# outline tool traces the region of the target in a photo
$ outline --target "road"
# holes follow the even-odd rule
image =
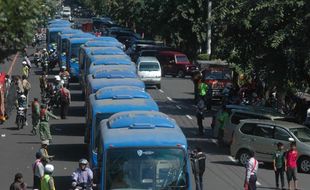
[[[245,171],[243,167],[239,166],[233,158],[229,156],[229,149],[217,147],[216,140],[211,138],[211,128],[209,127],[211,122],[211,116],[215,111],[210,112],[204,122],[206,130],[206,135],[202,137],[197,136],[197,131],[195,115],[195,108],[193,105],[192,83],[190,79],[183,79],[168,77],[163,78],[161,90],[155,89],[149,89],[147,90],[158,104],[161,111],[175,119],[182,129],[186,136],[190,147],[200,146],[207,154],[207,166],[204,178],[204,189],[234,190],[238,190],[242,189]],[[78,160],[83,157],[87,157],[86,147],[83,141],[85,117],[84,103],[81,97],[81,90],[77,83],[71,85],[72,101],[69,112],[69,117],[65,120],[50,120],[53,142],[49,147],[49,153],[56,156],[52,164],[54,164],[56,169],[54,174],[57,190],[67,190],[71,184],[70,177],[72,171],[76,169]],[[12,181],[16,172],[22,172],[25,180],[31,190],[32,182],[32,169],[31,165],[35,159],[35,152],[40,148],[40,140],[38,136],[31,136],[31,125],[19,131],[15,130],[15,111],[13,111],[8,121],[3,124],[0,128],[0,148],[1,152],[0,157],[0,183],[3,189],[7,189]],[[258,189],[274,189],[274,174],[269,164],[260,165],[258,176]],[[30,101],[35,97],[39,97],[39,84],[38,77],[40,73],[40,69],[32,68],[30,80],[32,87],[30,95]],[[309,189],[309,175],[305,174],[298,174],[300,189]],[[21,74],[21,60],[19,59],[13,70],[13,74]],[[7,70],[9,66],[5,65],[1,70]],[[31,124],[31,116],[28,115],[29,124]],[[57,109],[54,114],[59,115]]]

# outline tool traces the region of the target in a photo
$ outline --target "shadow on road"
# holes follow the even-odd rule
[[[217,164],[225,165],[234,166],[240,166],[240,165],[231,161],[213,161],[210,163]]]
[[[71,101],[83,101],[82,94],[81,92],[76,93],[72,93],[71,91]]]
[[[69,109],[68,116],[84,117],[86,113],[86,109],[85,106],[70,106]]]
[[[68,124],[52,124],[51,127],[51,133],[53,137],[53,135],[64,136],[84,136],[85,129],[85,125],[81,123],[70,123]]]
[[[70,83],[69,85],[69,89],[70,91],[73,90],[81,90],[81,87],[79,83]]]
[[[53,176],[55,183],[55,188],[58,190],[67,190],[71,188],[71,185],[72,181],[71,176]]]
[[[79,159],[87,157],[87,145],[85,144],[53,144],[49,145],[49,154],[51,155],[55,155],[54,159],[52,160],[63,161],[67,161],[78,162]]]

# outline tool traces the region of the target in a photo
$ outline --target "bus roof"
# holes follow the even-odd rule
[[[138,76],[135,72],[127,70],[110,69],[109,70],[105,69],[106,70],[102,69],[101,70],[97,70],[93,75],[92,77],[95,79],[106,78],[138,78]]]
[[[92,40],[92,41],[96,41],[109,42],[119,42],[116,38],[108,36],[99,36],[101,37],[97,37]]]
[[[57,23],[61,24],[59,23],[69,23],[69,24],[71,23],[67,20],[61,19],[56,19],[48,21],[48,25]]]
[[[98,64],[102,63],[103,64],[116,63],[121,60],[123,61],[119,63],[127,64],[131,64],[131,60],[129,56],[125,54],[123,55],[93,55],[89,56],[90,62],[98,65]]]
[[[83,44],[92,39],[91,37],[82,37],[80,38],[72,38],[68,39],[70,44]]]
[[[116,65],[118,64],[112,65],[108,65],[110,64],[104,65],[97,65],[91,64],[89,68],[88,74],[89,72],[89,74],[93,74],[97,72],[97,71],[106,70],[116,70],[114,69],[121,70],[125,70],[129,71],[136,72],[136,66],[134,64],[128,65]]]
[[[65,30],[71,29],[73,28],[67,27],[63,26],[65,27],[56,27],[48,28],[48,32],[50,33],[51,32],[61,32]]]
[[[107,87],[116,86],[133,86],[145,89],[145,84],[140,79],[136,78],[105,78],[95,79],[91,76],[93,75],[88,75],[88,76],[87,80],[89,84],[91,89],[89,89],[91,93],[94,93],[98,91],[99,89]]]
[[[81,32],[74,33],[68,34],[60,34],[61,39],[77,38],[89,37],[92,38],[93,36],[93,35],[89,33],[85,33],[81,31]]]
[[[117,97],[121,97],[126,96],[128,100],[130,97],[135,98],[151,98],[150,94],[149,94],[142,89],[137,87],[129,86],[115,86],[113,87],[108,87],[98,90],[95,94],[95,98],[98,99],[111,99]]]
[[[100,126],[101,132],[101,136],[103,136],[103,145],[106,149],[110,147],[145,147],[183,147],[186,151],[187,147],[187,142],[185,137],[182,131],[174,120],[170,118],[166,115],[162,113],[154,111],[132,111],[128,112],[122,112],[112,115],[109,119],[101,121]]]
[[[84,45],[86,46],[93,47],[117,47],[123,49],[124,45],[121,43],[117,41],[118,42],[108,41],[99,41],[93,40],[88,42]]]
[[[125,55],[125,53],[120,49],[116,47],[91,47],[83,46],[82,49],[87,53],[85,54],[92,55]]]

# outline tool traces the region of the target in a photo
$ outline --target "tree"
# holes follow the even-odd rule
[[[34,35],[34,31],[39,24],[44,14],[47,16],[53,11],[51,4],[55,2],[50,0],[46,1],[40,0],[22,0],[24,1],[16,0],[0,0],[0,60],[2,60],[11,54],[25,47],[30,42]]]
[[[266,82],[268,89],[277,88],[279,92],[285,92],[289,89],[295,88],[302,89],[309,85],[310,80],[309,76],[310,59],[309,22],[310,14],[309,4],[304,0],[263,0],[258,2],[250,0],[224,0],[218,1],[214,9],[214,18],[215,32],[213,32],[216,45],[215,52],[217,56],[235,63],[250,73],[256,73]]]

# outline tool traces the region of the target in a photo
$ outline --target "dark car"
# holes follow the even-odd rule
[[[158,59],[162,67],[162,71],[163,75],[170,74],[175,77],[176,76],[180,77],[184,77],[187,75],[188,75],[192,76],[193,72],[197,71],[198,68],[190,62],[186,55],[182,53],[175,51],[160,51],[157,56]]]

